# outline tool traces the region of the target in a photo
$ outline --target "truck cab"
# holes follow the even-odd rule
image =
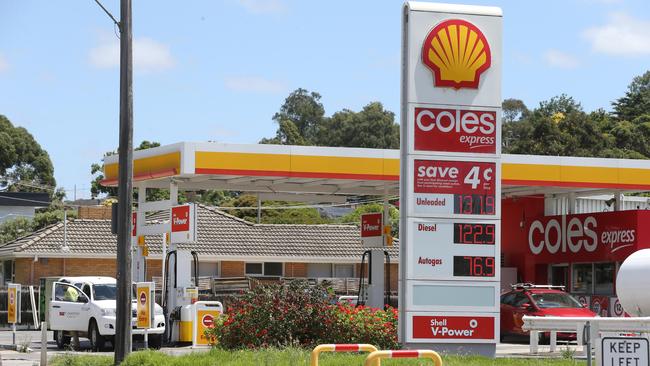
[[[103,349],[107,341],[113,342],[115,331],[117,284],[116,278],[108,277],[63,277],[52,284],[52,290],[48,308],[48,321],[50,329],[54,331],[54,337],[58,347],[63,349],[69,342],[75,331],[79,337],[84,337],[90,340],[92,350],[97,351]],[[162,345],[162,339],[165,329],[165,321],[162,309],[159,305],[155,303],[153,327],[147,330],[148,336],[148,342],[151,347],[158,348]],[[131,316],[132,332],[133,337],[143,337],[144,329],[136,329],[136,303],[133,299]]]

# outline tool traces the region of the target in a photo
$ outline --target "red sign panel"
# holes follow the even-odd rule
[[[435,151],[496,154],[497,149],[497,118],[496,111],[467,110],[451,108],[414,108],[414,148],[418,151]]]
[[[138,213],[134,212],[132,214],[132,235],[133,237],[137,236],[137,214]]]
[[[190,206],[185,205],[183,206],[177,206],[172,208],[172,213],[171,232],[185,232],[190,230]]]
[[[382,213],[371,213],[361,215],[361,237],[375,237],[382,236]]]
[[[212,314],[205,314],[202,319],[202,323],[204,327],[209,328],[214,326],[214,318]]]
[[[495,317],[473,316],[413,316],[413,339],[479,339],[492,340],[495,336]]]
[[[535,262],[540,263],[607,261],[619,261],[624,259],[642,246],[649,245],[645,239],[650,228],[646,225],[639,225],[643,218],[650,219],[650,211],[625,211],[542,217],[529,223],[527,228],[528,238],[528,254],[533,257]]]
[[[415,172],[414,183],[414,193],[468,194],[495,194],[496,178],[496,164],[491,162],[444,161],[438,160],[414,160],[414,167]]]

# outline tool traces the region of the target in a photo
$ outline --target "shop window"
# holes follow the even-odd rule
[[[199,262],[199,268],[198,272],[200,277],[214,277],[218,276],[219,272],[218,263],[216,262]]]
[[[594,266],[594,293],[600,295],[614,295],[614,289],[615,264],[611,262],[609,263],[595,263]]]
[[[352,264],[335,264],[334,273],[335,271],[335,277],[338,278],[350,278],[355,277],[354,274],[354,265]]]
[[[283,274],[283,264],[279,262],[268,262],[264,263],[264,275],[267,276],[282,276]]]
[[[592,287],[593,283],[593,268],[591,263],[587,264],[573,264],[572,273],[572,292],[577,293],[592,293],[593,289]]]
[[[307,263],[307,277],[312,278],[325,278],[332,277],[332,264],[328,263]]]
[[[263,263],[246,263],[245,266],[245,274],[248,275],[263,275]]]
[[[283,276],[283,263],[279,262],[266,262],[262,263],[245,263],[245,275],[262,276]]]

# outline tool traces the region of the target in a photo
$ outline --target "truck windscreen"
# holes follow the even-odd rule
[[[117,292],[115,284],[94,284],[93,287],[93,296],[95,301],[102,300],[116,300],[116,292]]]

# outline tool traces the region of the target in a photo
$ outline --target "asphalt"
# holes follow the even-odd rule
[[[0,335],[0,356],[2,361],[0,365],[30,366],[40,365],[41,351],[41,331],[17,331],[16,336],[16,343],[19,347],[26,346],[30,349],[26,352],[17,352],[13,346],[11,331],[1,330]],[[501,343],[497,345],[497,357],[532,358],[556,358],[565,356],[569,353],[577,358],[584,358],[584,352],[578,349],[575,344],[565,345],[558,345],[556,353],[549,353],[549,345],[540,345],[538,354],[530,354],[528,345],[523,338],[516,343]],[[89,343],[85,338],[80,338],[80,350],[76,351],[64,350],[59,350],[54,342],[52,332],[47,332],[47,351],[48,359],[60,354],[113,355],[112,351],[91,353]],[[164,347],[160,351],[168,354],[179,355],[194,352],[202,352],[206,349],[193,349],[189,347]],[[135,349],[141,348],[142,344],[134,344]]]

